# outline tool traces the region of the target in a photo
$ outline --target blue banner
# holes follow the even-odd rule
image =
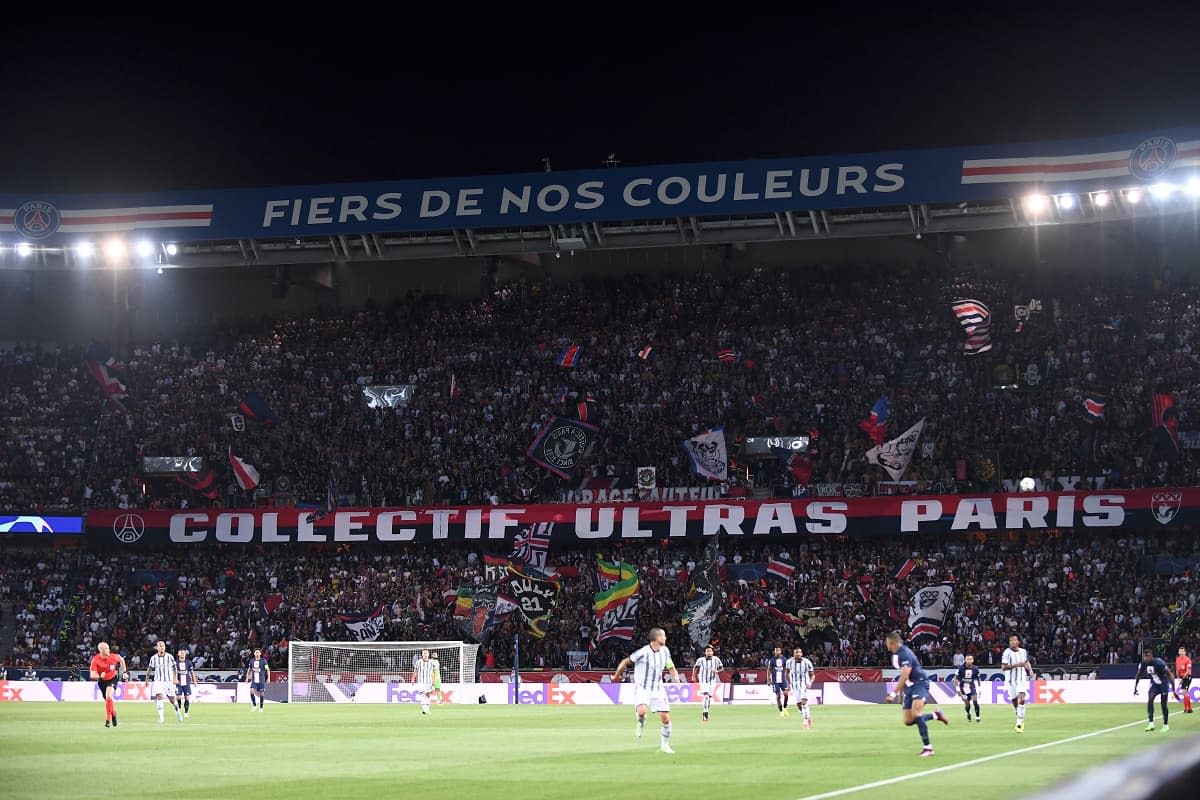
[[[1092,139],[1013,145],[764,160],[348,184],[315,185],[241,190],[133,195],[0,195],[0,237],[37,241],[79,237],[112,232],[142,231],[159,241],[213,240],[488,228],[865,207],[1008,198],[1037,188],[1055,193],[1118,188],[1191,175],[1186,169],[1200,166],[1200,127]]]
[[[81,535],[83,531],[83,518],[76,516],[4,515],[0,515],[0,534],[66,534]]]

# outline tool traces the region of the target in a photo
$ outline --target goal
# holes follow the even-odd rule
[[[317,703],[346,702],[411,702],[410,695],[413,665],[425,648],[437,656],[442,684],[475,683],[478,644],[458,641],[400,642],[316,642],[291,641],[288,652],[288,702]]]

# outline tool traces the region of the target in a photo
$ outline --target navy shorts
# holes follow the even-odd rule
[[[265,685],[264,681],[259,683],[251,683],[249,688],[253,691],[261,692],[265,692]]]
[[[788,691],[787,683],[773,683],[772,685],[774,693],[782,693]]]
[[[177,687],[177,694],[181,696],[189,696],[192,692],[190,684],[182,684]]]
[[[1171,697],[1173,693],[1170,688],[1163,684],[1155,684],[1150,686],[1149,695],[1149,699],[1152,701],[1160,695]]]
[[[925,680],[916,682],[911,686],[905,688],[903,698],[903,709],[907,710],[912,708],[914,700],[928,701],[930,691],[930,685],[928,680]]]

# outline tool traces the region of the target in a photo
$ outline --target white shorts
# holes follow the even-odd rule
[[[711,683],[703,683],[699,684],[699,693],[702,695],[707,695],[715,697],[719,695],[720,682],[713,682]]]
[[[1029,680],[1023,680],[1015,681],[1009,680],[1005,680],[1005,689],[1009,696],[1011,702],[1018,694],[1029,694]]]
[[[159,695],[166,697],[174,697],[176,694],[176,687],[174,683],[169,681],[153,681],[151,688],[151,697],[155,697]]]
[[[670,707],[665,692],[661,689],[654,691],[648,691],[640,687],[635,687],[634,696],[634,703],[635,707],[644,705],[649,707],[651,711],[658,712],[670,712]]]
[[[802,683],[791,688],[792,699],[796,701],[803,700],[807,700],[808,694],[808,689],[806,684]]]
[[[419,693],[429,693],[433,692],[433,686],[429,682],[424,684],[416,684],[416,691]]]

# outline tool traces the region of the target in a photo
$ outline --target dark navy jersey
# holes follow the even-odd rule
[[[191,679],[193,670],[193,665],[190,659],[177,659],[177,672],[180,686],[188,686],[192,683]]]
[[[265,658],[251,659],[248,671],[251,683],[256,684],[266,683],[267,660]]]
[[[902,644],[899,648],[893,655],[893,666],[897,669],[902,669],[905,667],[910,667],[909,682],[916,683],[922,681],[926,681],[930,678],[924,669],[915,653],[907,646]]]
[[[786,684],[787,678],[787,669],[786,665],[787,659],[782,656],[772,656],[768,662],[769,682],[773,684]]]
[[[1151,662],[1140,664],[1137,675],[1137,679],[1144,677],[1148,678],[1152,686],[1167,686],[1170,680],[1168,668],[1165,662],[1160,658],[1155,657]]]
[[[977,685],[981,684],[981,679],[979,671],[977,667],[968,667],[964,665],[959,667],[956,678],[960,692],[969,694],[974,693]]]

